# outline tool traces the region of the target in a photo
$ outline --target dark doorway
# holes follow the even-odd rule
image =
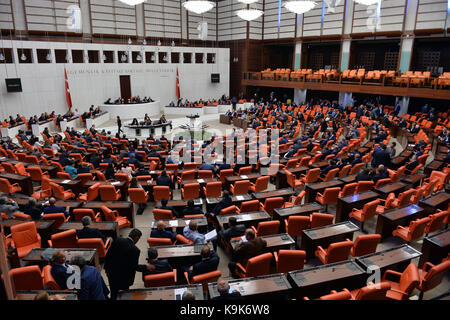
[[[121,98],[125,100],[125,103],[129,102],[128,101],[131,97],[131,85],[130,76],[128,75],[121,75],[120,78],[120,84],[121,94]]]

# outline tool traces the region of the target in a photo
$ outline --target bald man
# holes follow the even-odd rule
[[[164,222],[160,220],[157,223],[157,228],[151,231],[150,237],[155,238],[167,238],[172,240],[172,242],[175,241],[177,235],[176,231],[176,227],[172,227],[172,232],[164,229],[166,229],[166,226]]]
[[[240,292],[236,289],[232,289],[230,293],[230,286],[226,280],[220,280],[217,285],[217,289],[219,293],[219,296],[214,297],[210,300],[241,300],[242,298]]]

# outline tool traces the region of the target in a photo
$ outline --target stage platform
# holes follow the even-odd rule
[[[116,119],[117,115],[122,119],[131,119],[135,118],[140,119],[144,118],[146,112],[150,116],[158,116],[161,112],[160,108],[160,104],[159,100],[154,102],[135,104],[106,104],[98,105],[102,111],[108,111],[110,119]]]

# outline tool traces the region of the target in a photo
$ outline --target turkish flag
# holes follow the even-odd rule
[[[65,85],[66,97],[67,103],[69,110],[72,108],[72,104],[70,91],[69,88],[68,79],[67,75],[66,68],[64,68],[65,78]]]
[[[180,98],[180,92],[179,79],[178,66],[177,69],[176,84],[176,90],[177,100],[181,99]]]

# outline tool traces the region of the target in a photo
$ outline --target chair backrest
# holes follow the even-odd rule
[[[385,300],[386,298],[386,293],[391,287],[390,283],[385,281],[380,282],[375,284],[371,283],[364,287],[360,289],[355,297],[355,300]]]
[[[76,233],[76,229],[71,229],[59,233],[53,234],[51,237],[52,248],[78,248],[78,245]]]
[[[191,283],[192,284],[202,284],[204,292],[205,291],[207,291],[208,287],[208,283],[215,282],[222,276],[222,274],[220,270],[216,270],[206,273],[197,275],[192,278]]]
[[[443,228],[445,219],[449,216],[449,211],[442,211],[437,213],[436,213],[429,216],[431,220],[430,221],[427,225],[424,231],[426,234],[439,230]]]
[[[250,181],[248,180],[239,180],[241,181],[237,181],[234,183],[233,194],[236,195],[247,194],[250,186]]]
[[[57,174],[56,175],[58,179],[65,179],[72,180],[72,176],[68,173],[66,172],[57,172]]]
[[[199,198],[200,192],[200,184],[198,183],[188,183],[190,184],[185,184],[183,188],[184,192],[183,195],[184,199],[194,199]]]
[[[193,244],[193,241],[192,241],[180,234],[179,233],[176,237],[176,244]]]
[[[128,191],[130,199],[130,201],[134,202],[135,203],[146,203],[147,201],[146,193],[144,189],[140,188],[129,188]]]
[[[328,264],[337,262],[347,260],[350,253],[350,251],[353,246],[353,242],[351,241],[343,241],[341,242],[331,243],[327,249],[327,253],[326,262]]]
[[[125,181],[125,185],[127,188],[130,182],[130,179],[128,175],[129,174],[123,173],[115,173],[114,178],[119,181]]]
[[[430,222],[431,218],[427,217],[421,219],[417,219],[411,222],[409,226],[409,232],[411,241],[416,239],[422,236],[428,223]]]
[[[276,220],[272,221],[267,221],[259,222],[257,228],[257,237],[269,235],[278,234],[279,231],[280,221]]]
[[[333,188],[326,188],[323,194],[323,203],[326,204],[330,204],[337,203],[337,200],[339,196],[340,191],[340,187],[335,187]]]
[[[277,272],[284,273],[295,270],[299,270],[303,269],[305,261],[306,256],[306,252],[302,250],[279,250],[278,255]]]
[[[339,168],[335,168],[337,169],[333,169],[329,171],[324,179],[324,181],[329,181],[335,178],[339,171]]]
[[[360,193],[366,191],[368,191],[372,189],[374,185],[374,182],[372,181],[359,181],[357,184],[357,186],[356,193]]]
[[[233,169],[225,169],[220,171],[219,176],[221,182],[224,183],[226,182],[226,177],[228,176],[232,176],[234,172]]]
[[[245,268],[246,268],[246,271],[245,278],[266,275],[270,274],[270,266],[272,259],[272,254],[270,253],[265,253],[260,255],[259,255],[249,259]]]
[[[316,169],[312,169],[308,170],[307,174],[305,178],[305,183],[311,183],[315,182],[319,179],[320,175],[320,168],[314,168]]]
[[[32,180],[35,181],[41,181],[43,173],[40,167],[31,167],[31,166],[26,169],[27,171],[30,175]]]
[[[159,238],[149,237],[147,240],[149,247],[156,246],[172,245],[172,240],[168,238]]]
[[[299,166],[307,166],[311,160],[311,157],[309,156],[304,156],[306,157],[302,157],[298,165]]]
[[[39,242],[40,247],[40,240],[39,240],[35,222],[31,221],[29,222],[25,222],[17,225],[11,226],[10,231],[11,229],[11,235],[15,245],[17,248],[29,246]]]
[[[66,218],[64,213],[47,213],[49,214],[44,214],[41,218],[41,220],[54,220],[55,222],[52,227],[52,228],[57,229],[64,223]]]
[[[439,285],[442,281],[445,275],[450,268],[450,260],[448,260],[436,265],[435,265],[430,269],[428,271],[425,276],[424,276],[422,281],[421,286],[422,291],[427,291],[434,288]]]
[[[77,180],[81,180],[81,184],[83,185],[88,182],[93,180],[94,177],[93,176],[91,173],[81,173],[77,175]]]
[[[248,212],[259,211],[260,206],[260,202],[257,200],[252,200],[248,201],[245,201],[241,203],[240,209],[240,213]]]
[[[328,225],[333,224],[334,217],[332,214],[318,213],[312,213],[310,216],[310,227],[313,228],[324,226]]]
[[[195,179],[195,170],[189,170],[187,171],[183,171],[181,174],[181,180],[190,180]]]
[[[205,192],[205,196],[208,197],[220,197],[222,190],[222,183],[218,181],[219,182],[210,182],[206,184]]]
[[[367,220],[375,216],[377,207],[380,203],[380,200],[378,199],[369,202],[365,204],[362,211],[362,215],[364,220]]]
[[[166,186],[154,186],[153,189],[153,193],[154,199],[155,201],[159,201],[164,198],[169,199],[170,197],[170,187]]]
[[[100,196],[103,202],[104,201],[113,201],[117,200],[117,196],[115,186],[111,185],[100,185],[99,190]]]
[[[234,214],[238,212],[239,209],[234,205],[232,205],[226,208],[222,209],[221,210],[219,214],[220,215]]]
[[[39,266],[35,265],[30,265],[32,266],[28,266],[11,269],[9,273],[11,279],[14,284],[15,290],[19,291],[20,290],[24,291],[33,290],[40,290],[44,289],[43,286],[43,280],[41,272]]]
[[[270,176],[264,176],[257,178],[255,184],[255,192],[258,192],[266,190],[268,188],[268,184],[270,179]]]
[[[286,220],[285,221],[285,225],[287,222],[286,230],[289,235],[294,236],[301,236],[302,234],[302,230],[308,229],[310,226],[310,218],[307,216],[288,216],[290,217]]]
[[[96,183],[94,184],[88,188],[87,197],[87,201],[92,201],[96,199],[97,199],[99,193],[99,189],[101,184],[100,183]]]
[[[352,254],[353,257],[357,257],[362,256],[376,252],[376,249],[381,240],[381,235],[379,234],[366,234],[368,235],[362,234],[364,235],[360,235],[355,239],[351,254]]]
[[[0,191],[6,193],[11,193],[12,186],[11,185],[8,180],[4,178],[0,178]]]
[[[174,271],[157,274],[146,275],[144,278],[144,285],[146,288],[149,287],[155,287],[170,286],[175,285],[176,279],[176,269],[172,270]]]
[[[77,209],[73,209],[73,216],[75,221],[81,221],[84,216],[88,216],[93,220],[91,221],[95,221],[95,214],[93,209],[75,208]]]
[[[105,177],[104,173],[99,170],[96,170],[95,173],[97,177],[98,181],[107,181],[106,177]]]
[[[199,170],[198,173],[198,178],[201,179],[205,179],[212,178],[213,176],[213,174],[211,170]]]
[[[351,300],[352,297],[350,292],[348,290],[344,289],[343,291],[338,292],[334,292],[320,297],[319,300]]]
[[[8,162],[4,162],[1,164],[7,173],[17,173],[17,171],[15,166]]]
[[[273,214],[273,210],[277,208],[281,208],[284,202],[284,201],[283,197],[274,197],[272,198],[267,198],[265,201],[264,206],[264,210],[272,216]]]
[[[251,174],[252,168],[252,166],[248,166],[244,167],[241,167],[239,170],[239,175],[246,175]]]
[[[406,191],[405,191],[400,194],[399,193],[398,204],[399,207],[407,205],[411,203],[411,197],[415,194],[416,190],[414,189],[410,189]]]
[[[340,178],[344,177],[348,175],[350,170],[352,166],[350,165],[346,165],[340,170],[339,175],[338,177]]]
[[[86,238],[82,239],[78,239],[78,246],[81,248],[87,248],[96,249],[98,254],[99,258],[104,258],[106,255],[107,251],[104,244],[102,239],[100,238]]]
[[[363,163],[357,163],[359,164],[355,164],[351,169],[349,174],[351,175],[359,173],[359,171],[366,165]]]
[[[392,182],[391,178],[386,178],[384,179],[379,179],[376,183],[374,187],[377,188],[378,188],[384,185]]]
[[[403,272],[400,278],[399,287],[398,289],[406,293],[408,297],[417,286],[419,284],[420,280],[419,271],[417,267],[414,263],[410,263],[407,267]]]
[[[175,218],[171,210],[157,209],[153,209],[153,213],[154,217],[155,220],[172,219],[174,219]]]
[[[356,181],[355,183],[345,184],[340,194],[340,197],[343,197],[354,194],[356,190],[357,186],[357,185]]]
[[[42,270],[42,272],[44,283],[44,288],[48,288],[52,290],[57,290],[57,291],[61,290],[60,286],[57,284],[51,273],[52,266],[50,265],[45,265]]]

